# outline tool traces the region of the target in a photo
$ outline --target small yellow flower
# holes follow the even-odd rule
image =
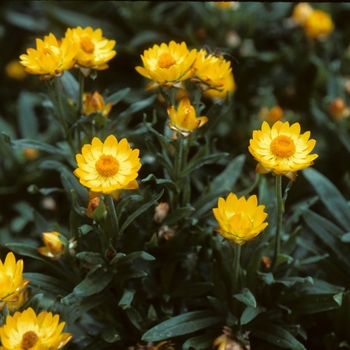
[[[22,65],[17,61],[19,60],[14,60],[7,63],[7,65],[5,67],[5,71],[8,77],[9,77],[16,80],[23,80],[27,75],[24,69],[23,65]]]
[[[314,39],[319,39],[327,37],[333,30],[334,26],[331,17],[326,13],[320,10],[315,10],[306,20],[304,24],[304,29],[307,36]]]
[[[76,157],[78,168],[73,172],[79,179],[81,184],[95,192],[99,193],[110,194],[114,191],[124,189],[137,188],[138,186],[136,179],[138,175],[138,171],[141,166],[138,149],[132,150],[128,142],[125,138],[118,142],[114,135],[109,135],[103,144],[99,138],[94,137],[91,144],[84,145],[82,149],[82,154],[77,154]]]
[[[184,98],[180,101],[177,111],[174,106],[170,106],[167,110],[169,117],[171,121],[168,125],[171,130],[181,133],[185,137],[189,136],[191,132],[204,125],[208,121],[208,117],[202,116],[197,118],[196,113],[194,108],[191,104],[188,98]]]
[[[242,245],[248,241],[256,237],[260,232],[264,230],[268,223],[264,221],[268,214],[264,212],[265,206],[261,205],[258,206],[258,203],[256,195],[250,196],[247,201],[245,197],[238,198],[234,193],[230,193],[226,200],[223,198],[219,198],[218,203],[218,208],[214,208],[213,211],[215,217],[219,224],[219,227],[215,230],[227,239],[232,241],[238,245]]]
[[[250,141],[249,151],[259,163],[256,168],[256,172],[262,174],[272,172],[277,175],[284,175],[294,181],[296,178],[296,172],[313,165],[313,160],[317,158],[318,154],[310,154],[316,143],[314,139],[309,140],[310,135],[310,131],[300,134],[300,124],[298,123],[289,126],[289,122],[282,123],[281,121],[278,121],[270,128],[267,122],[263,122],[262,129],[253,131],[253,137]]]
[[[66,38],[68,38],[76,43],[78,47],[75,57],[78,65],[84,68],[91,69],[100,70],[104,70],[108,68],[108,62],[116,55],[116,51],[113,49],[116,44],[116,40],[108,40],[102,36],[102,30],[99,28],[94,30],[90,27],[82,28],[79,26],[76,28],[68,28],[66,32]]]
[[[312,14],[314,10],[308,3],[302,2],[296,5],[293,10],[292,17],[293,21],[297,24],[303,26],[308,17]]]
[[[167,215],[169,211],[169,204],[165,202],[162,202],[158,204],[155,209],[155,213],[153,217],[153,220],[158,223],[160,223],[164,220]]]
[[[202,88],[205,92],[208,97],[212,97],[225,98],[227,93],[232,94],[235,89],[235,84],[234,80],[230,61],[226,61],[223,57],[208,53],[206,50],[202,49],[197,54],[196,60],[194,64],[195,74],[194,78],[191,80],[199,82]]]
[[[272,125],[277,121],[282,119],[284,115],[283,109],[279,106],[275,106],[269,110],[265,107],[262,107],[259,113],[260,118],[267,121],[270,125]]]
[[[179,44],[172,40],[168,45],[163,42],[160,46],[156,45],[149,49],[144,51],[144,53],[141,57],[144,67],[139,66],[135,67],[136,71],[143,76],[153,81],[147,85],[146,90],[154,89],[160,86],[167,87],[173,86],[175,84],[190,78],[194,73],[192,66],[196,58],[196,49],[189,51],[185,42]]]
[[[1,342],[4,350],[11,350],[15,349],[22,350],[51,350],[62,349],[73,336],[69,333],[61,333],[66,323],[64,322],[59,323],[59,315],[54,315],[50,312],[44,311],[37,315],[32,308],[29,308],[22,312],[15,312],[14,316],[8,315],[6,318],[6,322],[0,329]]]
[[[82,112],[84,115],[88,115],[95,112],[99,111],[103,116],[107,117],[113,105],[112,103],[105,104],[103,97],[96,91],[92,94],[86,93],[84,93],[83,98],[83,108]]]
[[[77,51],[77,45],[72,41],[66,38],[58,41],[54,35],[51,32],[49,35],[44,37],[44,40],[36,39],[36,49],[30,48],[27,49],[27,54],[22,54],[20,57],[21,61],[19,62],[26,67],[25,71],[30,74],[36,74],[40,75],[40,79],[44,80],[52,78],[54,76],[58,76],[62,75],[63,71],[71,69],[75,63],[74,57]]]
[[[43,255],[50,258],[52,260],[57,260],[63,255],[64,251],[64,246],[62,242],[59,237],[59,232],[53,231],[51,232],[45,232],[42,234],[45,245],[45,247],[42,247],[38,248],[38,252]]]
[[[6,257],[4,263],[0,259],[0,310],[6,302],[11,300],[16,301],[20,292],[24,289],[29,282],[29,279],[23,279],[22,273],[23,271],[23,260],[21,259],[16,262],[14,254],[11,252],[9,252]]]

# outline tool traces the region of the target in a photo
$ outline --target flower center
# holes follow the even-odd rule
[[[272,153],[278,157],[285,158],[287,158],[291,156],[295,153],[296,149],[294,142],[291,138],[285,135],[279,135],[271,142],[270,147]]]
[[[111,155],[108,155],[102,154],[97,162],[96,161],[95,167],[97,171],[101,176],[108,177],[114,176],[118,171],[119,169],[119,163],[117,159]]]
[[[243,230],[252,228],[252,223],[250,218],[247,214],[240,212],[236,213],[229,219],[229,221],[230,225],[235,233],[237,232],[238,234],[242,233]]]
[[[176,64],[176,60],[174,59],[172,55],[167,52],[165,52],[160,55],[158,59],[158,66],[161,68],[168,68],[175,64]]]
[[[89,53],[93,53],[95,48],[95,46],[90,37],[86,36],[83,36],[80,41],[81,48],[82,48],[84,52]]]
[[[39,338],[37,334],[33,331],[27,331],[27,332],[23,334],[22,338],[21,349],[26,350],[28,350],[35,346]]]

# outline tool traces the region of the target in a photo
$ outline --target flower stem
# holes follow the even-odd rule
[[[109,223],[107,231],[107,236],[110,242],[114,246],[116,246],[119,240],[119,223],[116,212],[114,204],[113,197],[109,195],[106,195],[104,199],[106,205],[107,213],[108,217],[109,215]]]
[[[284,202],[282,196],[282,176],[278,175],[279,176],[276,176],[275,184],[275,188],[277,203],[276,224],[276,230],[275,241],[274,254],[271,266],[272,271],[274,269],[280,252],[280,246],[282,223],[282,219],[284,211]]]
[[[79,88],[78,105],[78,109],[77,111],[78,115],[78,119],[82,113],[83,100],[84,94],[85,78],[82,72],[79,69]]]
[[[232,242],[228,243],[230,244],[232,250],[233,256],[233,270],[232,289],[232,293],[238,293],[241,291],[242,283],[242,274],[240,261],[241,257],[241,246]]]

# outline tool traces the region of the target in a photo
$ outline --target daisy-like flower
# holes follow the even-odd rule
[[[43,255],[51,259],[52,260],[57,260],[63,255],[64,251],[64,246],[62,242],[59,237],[59,232],[55,231],[51,231],[53,232],[45,232],[42,234],[45,245],[45,247],[42,247],[38,248],[38,252]]]
[[[320,10],[315,10],[305,21],[304,25],[304,29],[307,36],[314,39],[320,39],[325,38],[334,30],[334,25],[330,16],[326,13]]]
[[[111,60],[116,55],[116,51],[112,49],[116,46],[116,40],[109,40],[102,36],[102,30],[99,28],[94,30],[90,27],[82,28],[79,26],[76,28],[68,28],[66,32],[66,37],[73,41],[79,46],[75,56],[77,63],[82,69],[86,76],[89,74],[91,69],[100,70],[104,70],[108,68],[107,62]]]
[[[215,230],[218,232],[225,238],[232,241],[238,245],[242,245],[248,241],[256,237],[261,232],[264,230],[268,223],[264,221],[268,214],[264,212],[265,206],[261,205],[258,206],[258,203],[256,195],[250,196],[247,200],[244,196],[239,199],[234,193],[230,193],[226,200],[223,198],[219,198],[218,203],[218,208],[214,208],[213,211],[215,217],[219,224],[219,227]]]
[[[76,43],[69,39],[57,40],[55,36],[51,33],[49,35],[44,37],[44,40],[36,39],[36,49],[32,48],[27,48],[27,54],[22,54],[20,57],[20,63],[27,68],[25,68],[25,72],[32,74],[38,74],[41,80],[46,80],[51,78],[54,76],[61,76],[64,70],[69,70],[74,66],[75,62],[74,58],[78,48]]]
[[[84,93],[83,98],[83,108],[82,112],[84,115],[88,115],[95,112],[99,111],[104,117],[107,117],[113,105],[112,103],[105,104],[103,97],[96,91],[92,94],[86,93]]]
[[[191,132],[204,125],[208,120],[207,116],[196,117],[196,112],[194,108],[191,104],[187,97],[181,100],[179,104],[177,111],[174,106],[170,106],[167,110],[169,117],[171,121],[168,125],[170,129],[176,132],[180,133],[185,137],[189,136]]]
[[[232,74],[232,70],[230,61],[226,61],[223,57],[208,53],[206,50],[202,49],[197,54],[196,60],[194,64],[195,75],[192,80],[200,83],[200,85],[209,97],[214,97],[225,98],[228,91],[231,94],[235,91],[235,84],[234,79]],[[209,92],[208,90],[214,90],[218,93],[213,92]]]
[[[141,166],[138,149],[132,150],[128,142],[125,138],[118,142],[114,135],[109,135],[103,144],[99,138],[94,137],[91,144],[84,145],[82,149],[82,154],[77,154],[76,157],[78,168],[73,172],[79,179],[81,184],[90,189],[97,195],[99,193],[110,194],[116,190],[139,188],[136,179],[138,175],[138,171]]]
[[[25,350],[54,350],[63,348],[73,336],[69,333],[61,333],[66,323],[64,322],[59,323],[59,315],[54,315],[50,312],[44,311],[37,315],[32,308],[29,308],[22,312],[15,312],[14,316],[8,315],[6,318],[6,322],[0,329],[1,342],[4,350],[22,349]]]
[[[4,306],[5,302],[10,301],[16,301],[20,292],[24,289],[29,282],[29,279],[23,279],[22,273],[23,271],[23,260],[21,259],[16,262],[15,255],[11,252],[9,252],[6,257],[4,263],[0,259],[0,309]]]
[[[313,160],[317,158],[318,154],[310,154],[316,144],[316,140],[310,139],[310,131],[300,134],[300,123],[295,123],[290,126],[288,122],[283,123],[278,120],[271,128],[267,122],[263,122],[262,129],[253,131],[253,137],[250,141],[249,151],[259,163],[256,168],[256,172],[262,174],[272,172],[277,175],[284,175],[295,182],[296,176],[296,172],[313,165]]]
[[[149,49],[144,51],[144,53],[141,57],[144,67],[139,66],[135,67],[136,71],[143,76],[153,81],[147,85],[146,90],[150,90],[159,87],[159,86],[168,87],[192,77],[194,73],[193,64],[196,58],[196,49],[189,51],[185,42],[179,44],[172,40],[168,45],[163,42],[160,46],[156,45]]]

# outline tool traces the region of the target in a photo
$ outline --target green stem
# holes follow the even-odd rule
[[[112,245],[112,246],[116,247],[118,243],[120,237],[119,236],[119,223],[116,212],[114,204],[113,197],[109,195],[106,195],[104,199],[106,205],[107,211],[107,215],[109,216],[110,224],[110,232],[107,232],[107,236],[109,241]]]
[[[275,188],[277,203],[276,224],[276,230],[275,241],[274,254],[271,266],[272,271],[274,269],[280,252],[280,245],[282,225],[282,219],[284,211],[284,204],[282,196],[282,176],[278,175],[279,176],[276,176]]]
[[[77,112],[78,114],[78,118],[80,117],[82,113],[83,101],[84,94],[85,78],[82,72],[79,69],[79,89],[78,104],[78,108]]]
[[[242,287],[242,274],[240,261],[241,257],[241,246],[235,243],[231,242],[230,241],[231,250],[232,248],[233,258],[233,271],[232,290],[232,294],[240,292]]]

